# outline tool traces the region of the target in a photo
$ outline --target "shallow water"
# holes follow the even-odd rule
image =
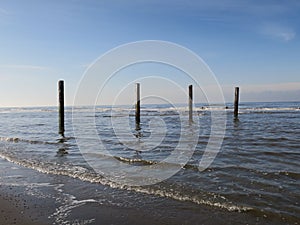
[[[127,106],[117,108],[103,107],[96,107],[95,112],[89,107],[76,108],[77,122],[82,123],[82,129],[87,129],[83,136],[79,137],[74,135],[72,123],[72,108],[66,108],[66,130],[64,139],[57,134],[57,109],[53,107],[25,108],[0,108],[0,156],[10,161],[42,172],[68,176],[109,187],[109,193],[102,199],[107,204],[120,204],[126,207],[133,207],[146,203],[151,209],[151,202],[155,203],[158,197],[173,199],[190,204],[191,210],[205,205],[239,213],[247,213],[259,218],[271,218],[279,223],[297,224],[300,219],[300,116],[299,102],[289,102],[287,103],[241,103],[240,108],[239,120],[233,120],[232,105],[228,105],[228,109],[216,106],[210,107],[203,105],[196,105],[194,118],[199,124],[196,130],[198,140],[193,153],[187,163],[175,165],[173,161],[164,167],[163,173],[174,168],[180,169],[174,176],[153,185],[137,186],[132,186],[121,183],[127,174],[115,168],[115,177],[119,178],[112,181],[105,174],[99,174],[91,166],[101,162],[100,168],[104,166],[110,168],[112,162],[116,161],[129,167],[153,167],[169,157],[179,144],[187,140],[189,135],[181,133],[185,125],[186,108],[181,106],[176,109],[166,105],[148,105],[143,107],[140,130],[135,129],[133,108]],[[199,163],[202,158],[211,134],[212,113],[220,111],[225,112],[226,118],[226,126],[224,139],[219,152],[211,165],[205,171],[199,171]],[[86,145],[84,149],[78,148],[76,138],[82,139]],[[97,151],[93,149],[100,140],[105,151]],[[84,158],[81,153],[87,151],[94,154],[91,158]],[[143,182],[144,177],[137,174],[135,179]],[[94,126],[97,133],[97,140],[92,134]],[[125,120],[129,124],[128,129],[123,129]],[[88,124],[90,116],[94,120],[94,124]],[[81,195],[86,195],[85,190],[81,190]],[[179,151],[183,158],[188,156]],[[136,150],[135,145],[141,149]],[[89,165],[86,160],[91,160]]]

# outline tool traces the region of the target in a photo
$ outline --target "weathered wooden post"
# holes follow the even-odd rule
[[[189,110],[189,122],[192,122],[193,120],[193,86],[191,85],[189,85],[189,96],[188,100]]]
[[[136,101],[135,114],[136,126],[137,130],[140,126],[140,83],[136,83],[136,99],[137,97]]]
[[[237,118],[238,116],[239,99],[239,87],[235,87],[235,92],[234,107],[234,117]]]
[[[59,117],[59,135],[60,133],[63,137],[64,135],[64,130],[65,132],[64,125],[64,82],[63,80],[59,80],[58,83],[58,98],[59,107],[58,105]]]

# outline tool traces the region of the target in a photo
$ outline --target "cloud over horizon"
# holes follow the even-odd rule
[[[240,95],[241,101],[246,102],[254,102],[261,101],[265,102],[270,101],[300,101],[300,82],[288,82],[286,83],[273,83],[263,84],[241,85],[236,85],[240,87]],[[222,85],[223,90],[225,98],[227,102],[233,102],[234,85]]]
[[[8,69],[18,69],[33,70],[44,70],[49,69],[48,67],[33,65],[27,65],[13,64],[1,65],[0,63],[0,70],[1,68]]]
[[[285,26],[280,24],[270,23],[266,23],[262,25],[261,32],[262,34],[271,38],[279,39],[279,40],[287,42],[292,40],[295,39],[296,35],[296,33],[294,29],[289,26]]]

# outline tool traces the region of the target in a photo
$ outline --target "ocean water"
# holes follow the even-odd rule
[[[106,175],[107,170],[101,171],[103,167],[111,169],[110,165],[115,162],[133,169],[134,173],[145,167],[153,168],[162,161],[170,157],[180,143],[189,142],[189,133],[183,131],[188,112],[185,106],[172,107],[167,105],[150,105],[142,106],[140,128],[135,126],[134,109],[130,106],[121,106],[112,108],[107,106],[87,107],[77,107],[73,112],[78,116],[72,119],[72,108],[66,108],[66,129],[64,137],[58,134],[57,107],[0,108],[0,157],[14,163],[46,173],[67,176],[107,188],[107,194],[101,194],[103,204],[116,204],[122,207],[136,207],[147,203],[147,207],[154,207],[157,198],[172,199],[184,203],[185,210],[196,210],[204,205],[210,207],[236,213],[247,214],[257,218],[272,218],[272,224],[300,224],[300,102],[280,102],[278,103],[241,103],[238,120],[234,119],[232,105],[228,104],[228,108],[198,104],[194,109],[194,125],[197,138],[195,144],[189,149],[183,144],[178,156],[187,159],[185,164],[176,156],[171,163],[158,169],[175,170],[174,176],[145,185],[131,185],[124,183],[127,174],[116,166],[114,168],[114,179]],[[212,130],[212,115],[219,116],[217,112],[222,112],[226,121],[222,123],[225,134],[218,153],[206,170],[199,170],[199,164],[211,139],[215,134]],[[137,173],[133,181],[144,181],[145,175]],[[81,126],[79,132],[72,129],[75,122]],[[82,156],[86,151],[90,158]],[[85,145],[78,145],[82,140]],[[95,148],[100,143],[100,150]],[[82,195],[87,194],[81,189]]]

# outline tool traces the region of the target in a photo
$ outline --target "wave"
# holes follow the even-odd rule
[[[179,107],[177,108],[155,108],[151,109],[145,108],[146,109],[141,109],[141,115],[144,116],[175,116],[181,114],[188,115],[189,110],[188,107]],[[297,112],[295,113],[300,112],[300,108],[296,107],[292,107],[272,108],[273,107],[267,108],[259,108],[261,107],[253,108],[246,108],[240,107],[239,109],[239,113],[241,114],[266,113],[276,113]],[[201,115],[201,113],[218,112],[222,112],[233,113],[233,107],[223,106],[203,106],[201,107],[194,107],[193,109],[194,113],[198,113],[198,115]],[[129,109],[123,108],[125,109],[114,109],[105,111],[105,113],[104,117],[114,117],[131,116],[135,116],[135,112],[134,109]]]
[[[101,107],[88,106],[84,107],[73,107],[75,108],[67,107],[65,108],[65,112],[68,113],[76,112],[77,113],[83,113],[87,112],[92,113],[94,112],[95,116],[99,116],[99,113],[104,115],[100,115],[106,117],[113,117],[134,116],[135,112],[134,108],[126,106],[122,107]],[[146,106],[141,108],[141,114],[144,116],[168,116],[177,115],[180,113],[188,113],[189,109],[187,106],[173,107],[160,107],[158,104],[157,108],[149,108]],[[300,107],[250,107],[240,106],[239,111],[240,114],[259,113],[269,113],[300,112]],[[42,107],[32,108],[0,108],[0,113],[57,113],[58,111],[57,107]],[[233,112],[233,106],[217,105],[207,105],[203,106],[196,106],[193,108],[194,112],[203,113],[216,111],[223,112]]]
[[[0,108],[0,113],[27,113],[44,112],[56,112],[58,111],[57,107],[13,107],[9,108]],[[67,110],[69,109],[67,108],[66,108]]]
[[[72,145],[66,141],[75,139],[75,137],[66,137],[62,139],[58,139],[54,142],[35,140],[29,140],[16,137],[0,137],[0,141],[17,143],[21,142],[25,143],[41,145],[56,145],[59,147],[60,144],[63,143],[65,148]],[[113,158],[121,162],[126,163],[133,165],[140,166],[154,165],[159,163],[159,161],[147,159],[139,158],[135,158],[122,156],[118,156],[114,155]],[[278,158],[287,157],[298,157],[300,153],[296,152],[285,151],[281,152],[261,151],[260,154],[263,155],[268,155],[273,156]],[[242,171],[247,170],[248,173],[250,171],[259,174],[265,173],[265,171],[260,171],[253,168],[239,167],[233,167],[227,166],[222,168],[218,167],[211,167],[210,170],[220,170],[224,171],[229,170],[237,170]],[[199,171],[198,164],[194,163],[187,163],[184,165],[180,165],[182,169],[197,171]],[[277,173],[274,173],[274,175],[284,175],[295,178],[300,178],[300,174],[291,172],[281,172]],[[93,155],[93,157],[102,157],[106,158],[109,155],[105,155],[98,153]],[[283,141],[290,139],[282,138]],[[179,165],[169,165],[172,166],[180,166]],[[269,175],[273,175],[270,172]]]
[[[0,137],[0,141],[8,142],[12,142],[16,143],[21,142],[32,144],[36,144],[49,145],[55,145],[58,143],[56,142],[51,142],[43,141],[35,140],[31,140],[15,137]]]
[[[239,109],[239,113],[243,114],[244,113],[278,113],[283,112],[281,113],[290,112],[300,112],[300,108],[298,107],[257,107],[255,108],[241,108]]]
[[[137,158],[128,158],[126,157],[114,156],[114,158],[120,161],[131,164],[147,165],[153,165],[158,163],[158,162],[150,160],[141,159]]]
[[[261,111],[300,111],[300,102],[291,102],[289,103],[240,103],[239,108],[240,110]],[[102,112],[106,112],[115,111],[113,112],[130,111],[134,113],[135,109],[134,105],[106,105],[102,106],[98,105],[77,106],[66,106],[64,110],[71,111],[82,111],[80,112],[88,111]],[[167,104],[141,104],[141,110],[144,111],[153,112],[176,111],[188,111],[189,107],[185,104],[165,105]],[[58,112],[58,106],[42,106],[40,107],[0,107],[0,113],[3,112]],[[234,107],[232,103],[208,104],[210,103],[194,103],[194,110],[198,111],[205,110],[232,110]]]
[[[250,207],[236,205],[230,202],[226,202],[225,198],[216,194],[210,193],[205,193],[211,197],[208,199],[201,198],[201,196],[197,195],[192,196],[175,190],[173,189],[156,187],[154,186],[130,186],[122,185],[113,182],[100,175],[95,173],[88,169],[81,166],[62,164],[59,165],[57,164],[33,161],[35,160],[31,159],[31,160],[16,157],[15,155],[11,155],[7,153],[0,152],[0,157],[6,160],[19,165],[36,170],[43,173],[50,174],[61,175],[70,177],[93,183],[98,183],[102,185],[106,185],[113,188],[130,191],[162,197],[174,199],[174,200],[190,202],[196,204],[209,206],[224,209],[229,211],[244,212],[252,210],[252,208]],[[126,161],[128,159],[121,159]]]
[[[67,143],[68,139],[69,140],[75,139],[75,137],[66,137],[57,139],[56,142],[46,141],[39,140],[35,140],[25,139],[17,137],[0,137],[0,142],[1,142],[20,143],[36,145],[44,145],[57,146],[59,147],[63,142],[65,148],[66,147],[70,147],[74,145],[75,144]]]

